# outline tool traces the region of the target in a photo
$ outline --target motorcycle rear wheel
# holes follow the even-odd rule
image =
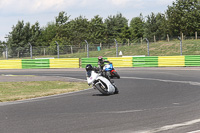
[[[120,78],[120,77],[118,73],[114,71],[113,73],[115,78],[116,76],[119,80]]]

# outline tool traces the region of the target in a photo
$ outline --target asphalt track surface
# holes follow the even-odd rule
[[[192,68],[181,67],[179,68],[119,68],[117,70],[121,77],[121,79],[114,79],[115,82],[119,89],[120,93],[116,95],[105,96],[101,95],[98,91],[91,89],[78,92],[53,96],[13,102],[0,103],[0,133],[200,133],[200,68]],[[85,73],[84,69],[43,69],[41,70],[0,70],[0,75],[3,77],[14,75],[35,75],[36,78],[29,78],[32,79],[41,79],[38,77],[43,77],[44,80],[52,77],[60,79],[65,78],[85,80]],[[15,76],[18,78],[21,76]]]

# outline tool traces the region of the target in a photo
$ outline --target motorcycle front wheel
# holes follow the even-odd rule
[[[107,95],[109,94],[107,90],[103,88],[104,87],[100,85],[102,84],[96,84],[95,86],[102,94]]]

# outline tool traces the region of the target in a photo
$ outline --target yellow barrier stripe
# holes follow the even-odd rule
[[[22,69],[22,65],[21,60],[0,60],[0,69]]]
[[[70,58],[68,59],[50,59],[50,68],[79,68],[79,58]]]
[[[132,63],[132,57],[108,57],[107,60],[111,62],[112,62],[114,67],[132,67],[133,66]]]
[[[158,56],[158,65],[159,67],[164,66],[185,66],[185,56]]]

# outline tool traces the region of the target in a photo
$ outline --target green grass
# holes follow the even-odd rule
[[[0,102],[11,101],[27,99],[32,98],[45,96],[63,93],[70,92],[72,92],[87,89],[88,87],[87,83],[85,82],[71,82],[53,81],[33,81],[29,82],[0,82]]]

